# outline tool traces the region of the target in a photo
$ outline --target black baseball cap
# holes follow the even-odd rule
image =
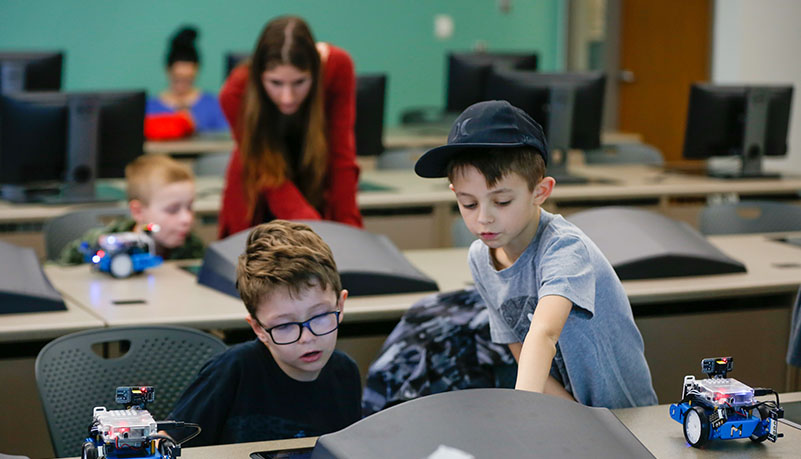
[[[449,162],[454,156],[467,150],[482,148],[509,148],[525,146],[534,147],[548,164],[547,143],[541,126],[522,110],[505,101],[494,100],[476,103],[464,110],[455,121],[450,131],[447,144],[427,151],[416,163],[414,168],[417,175],[426,178],[446,177],[447,173],[446,169]]]

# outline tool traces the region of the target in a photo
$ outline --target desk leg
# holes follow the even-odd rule
[[[437,247],[442,248],[451,247],[452,243],[451,231],[452,219],[451,208],[453,204],[451,203],[438,203],[433,208],[434,227],[436,232],[436,241]]]
[[[801,369],[788,364],[787,369],[787,378],[785,390],[786,392],[790,392],[801,391]]]

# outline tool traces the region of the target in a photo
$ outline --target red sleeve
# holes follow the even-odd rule
[[[249,75],[249,65],[243,64],[234,68],[224,83],[220,91],[219,96],[220,105],[225,116],[229,124],[232,128],[233,135],[236,141],[239,142],[242,128],[238,125],[240,116],[241,106],[247,86]]]
[[[350,56],[342,49],[329,45],[329,56],[325,65],[323,82],[324,86],[326,119],[328,133],[329,165],[328,182],[325,199],[324,218],[363,228],[362,218],[356,202],[359,170],[356,160],[354,128],[355,118],[355,78],[354,65]]]
[[[247,218],[250,212],[243,187],[243,166],[238,148],[236,148],[231,156],[226,173],[219,218],[218,231],[219,238],[223,238],[235,233],[246,229],[260,222]],[[286,180],[281,186],[261,189],[261,194],[271,214],[277,218],[291,220],[303,219],[308,220],[318,220],[322,217],[308,202],[292,181]]]
[[[243,168],[240,157],[240,153],[237,146],[232,153],[226,172],[220,211],[218,218],[218,234],[219,238],[223,238],[252,226],[252,221],[247,218],[249,211],[245,194],[243,188],[243,182],[242,178]]]

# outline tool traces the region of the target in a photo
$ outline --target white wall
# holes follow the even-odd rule
[[[777,83],[794,84],[794,89],[789,140],[789,155],[787,159],[766,161],[766,170],[789,170],[801,174],[801,0],[715,0],[713,43],[712,81],[719,83]]]

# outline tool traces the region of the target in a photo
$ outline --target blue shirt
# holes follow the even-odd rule
[[[514,264],[500,271],[495,269],[488,247],[479,240],[472,244],[469,251],[470,268],[478,291],[488,306],[491,337],[497,343],[523,342],[529,329],[534,310],[542,296],[557,295],[569,299],[573,306],[560,335],[550,374],[563,384],[576,400],[586,405],[616,408],[657,404],[657,398],[653,389],[649,369],[645,358],[642,338],[634,322],[628,298],[616,273],[596,245],[577,227],[561,217],[542,210],[536,235]]]
[[[195,123],[195,131],[199,133],[207,132],[224,131],[228,130],[228,124],[223,114],[217,99],[214,95],[204,92],[190,109],[191,114]],[[156,114],[175,113],[175,109],[164,104],[158,97],[154,98],[148,98],[146,106],[146,114],[151,115]]]

